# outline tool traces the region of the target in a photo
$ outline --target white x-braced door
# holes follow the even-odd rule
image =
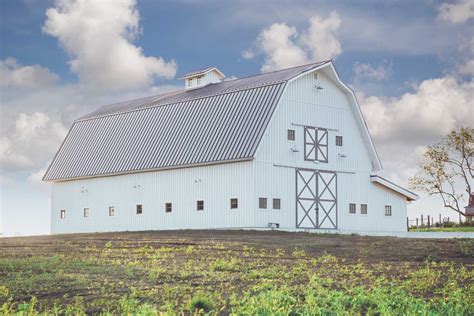
[[[296,227],[301,228],[337,229],[337,176],[335,172],[324,171],[308,169],[296,169]]]

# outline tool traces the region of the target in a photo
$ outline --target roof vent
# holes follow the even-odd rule
[[[225,75],[215,67],[210,67],[208,68],[191,72],[184,75],[179,78],[185,80],[185,89],[187,90],[202,87],[214,83],[218,83],[222,81],[225,77]]]

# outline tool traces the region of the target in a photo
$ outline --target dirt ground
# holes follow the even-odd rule
[[[71,251],[71,247],[64,247],[64,243],[74,243],[79,250],[90,246],[103,247],[108,241],[133,242],[138,246],[142,244],[171,247],[175,246],[198,245],[203,242],[230,243],[241,243],[251,245],[257,248],[269,248],[291,250],[302,249],[308,254],[315,257],[325,254],[330,254],[340,258],[350,258],[366,262],[377,261],[425,261],[428,256],[439,261],[454,261],[464,263],[474,263],[474,243],[470,243],[473,251],[467,251],[460,246],[460,239],[430,239],[386,237],[328,234],[299,233],[276,231],[228,230],[181,230],[179,231],[160,231],[78,234],[6,238],[0,239],[1,256],[30,256],[69,252]]]

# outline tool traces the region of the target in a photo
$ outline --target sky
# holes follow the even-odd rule
[[[474,0],[440,1],[431,0],[383,1],[368,0],[356,1],[197,1],[185,0],[163,1],[118,0],[109,1],[64,0],[50,1],[30,0],[0,1],[0,206],[0,224],[4,235],[28,235],[49,233],[50,209],[50,185],[40,180],[74,119],[102,105],[183,88],[183,83],[177,79],[182,73],[210,66],[218,67],[228,78],[242,77],[316,61],[332,59],[342,80],[354,89],[384,166],[382,175],[406,187],[409,178],[417,173],[417,165],[426,147],[437,142],[454,127],[474,126]],[[408,205],[408,217],[415,218],[424,215],[458,218],[455,212],[443,209],[440,200],[419,194],[421,199]]]

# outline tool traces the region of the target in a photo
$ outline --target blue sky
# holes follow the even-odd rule
[[[385,175],[405,186],[409,177],[413,175],[423,150],[452,128],[474,122],[472,97],[474,93],[474,5],[472,0],[446,1],[273,1],[139,1],[125,0],[94,5],[86,1],[23,1],[1,1],[0,38],[1,113],[2,118],[0,150],[1,176],[1,202],[4,231],[11,233],[45,233],[48,229],[49,188],[38,179],[51,159],[74,118],[104,104],[180,88],[182,84],[177,78],[180,73],[215,65],[229,77],[242,77],[297,64],[332,58],[342,79],[355,89],[385,168]],[[424,198],[410,207],[410,215],[446,213],[436,200]],[[132,65],[144,71],[124,76]],[[123,48],[123,54],[112,54],[110,47]],[[114,13],[120,14],[120,23],[114,27]],[[89,20],[97,22],[98,28],[90,27]],[[24,222],[25,216],[33,220]]]

